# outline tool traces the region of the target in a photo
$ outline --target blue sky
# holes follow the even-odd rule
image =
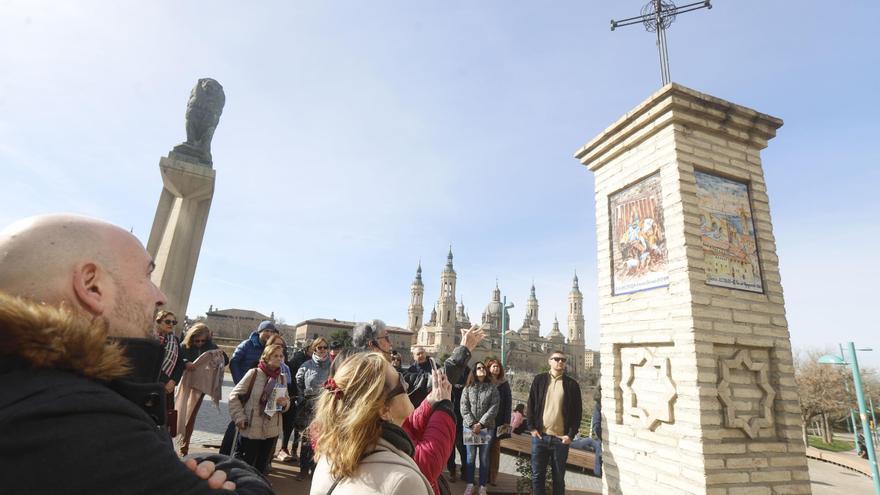
[[[271,311],[291,322],[313,317],[382,318],[393,324],[405,325],[410,283],[419,259],[423,262],[427,306],[436,299],[448,245],[453,244],[460,291],[472,319],[478,320],[498,276],[503,293],[517,305],[511,317],[519,325],[532,279],[536,284],[545,333],[557,313],[565,331],[567,295],[575,267],[585,295],[588,345],[597,345],[596,256],[593,176],[572,157],[575,150],[660,87],[654,38],[637,25],[610,32],[609,20],[638,14],[642,1],[409,1],[209,2],[53,2],[0,0],[0,166],[5,187],[0,202],[0,226],[32,214],[67,211],[109,219],[146,240],[161,190],[158,159],[185,138],[183,116],[188,93],[199,77],[213,77],[223,84],[228,100],[212,146],[218,182],[188,313],[201,314],[211,305]],[[872,226],[880,211],[878,157],[878,5],[874,2],[775,2],[716,0],[713,8],[681,15],[668,34],[672,80],[786,120],[763,156],[794,348],[824,347],[849,338],[878,350],[861,357],[866,364],[880,366],[877,320],[872,311],[880,274],[874,254],[880,235]]]

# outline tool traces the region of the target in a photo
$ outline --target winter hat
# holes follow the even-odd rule
[[[265,320],[260,323],[257,330],[258,333],[267,330],[278,332],[278,331],[273,322],[269,320]]]

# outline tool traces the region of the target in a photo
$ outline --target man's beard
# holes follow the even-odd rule
[[[117,322],[116,325],[122,328],[111,328],[111,333],[116,333],[123,329],[129,330],[126,335],[137,338],[151,338],[157,340],[159,338],[155,323],[152,314],[145,314],[143,309],[131,299],[129,295],[122,285],[117,282],[118,295],[116,304],[111,313],[113,320]]]

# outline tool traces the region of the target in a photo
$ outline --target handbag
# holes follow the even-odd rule
[[[178,432],[177,430],[178,416],[178,410],[168,410],[166,417],[167,425],[169,429],[169,433],[172,438],[177,436]]]

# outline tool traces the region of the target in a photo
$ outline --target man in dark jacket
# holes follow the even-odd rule
[[[553,495],[561,495],[565,493],[564,475],[570,444],[578,432],[582,416],[582,399],[577,381],[565,374],[567,358],[562,351],[554,351],[548,361],[550,372],[536,375],[531,386],[528,399],[527,415],[529,424],[532,429],[532,447],[531,458],[533,494],[544,495],[547,465],[549,461],[553,478]]]
[[[456,482],[456,451],[458,451],[461,460],[462,468],[459,475],[459,480],[465,481],[465,469],[467,457],[466,447],[463,443],[463,420],[461,412],[461,402],[462,392],[466,384],[467,378],[470,373],[470,368],[466,366],[458,381],[452,385],[452,398],[455,415],[456,425],[456,435],[454,447],[447,462],[447,468],[449,472],[449,478],[451,482]]]
[[[430,375],[432,370],[432,364],[427,355],[424,347],[419,346],[413,349],[413,361],[406,371],[408,374],[412,374],[416,376],[424,376],[426,381]],[[412,393],[409,396],[414,408],[418,407],[427,395],[429,389],[425,388],[420,390],[416,390]]]
[[[230,361],[230,369],[233,381],[236,385],[252,367],[256,367],[268,339],[273,335],[279,333],[277,329],[272,321],[267,320],[261,322],[256,330],[246,339],[237,346]]]
[[[0,460],[0,474],[4,493],[52,494],[59,493],[164,493],[211,494],[222,488],[223,492],[272,494],[271,488],[249,465],[223,456],[204,456],[180,462],[164,429],[165,407],[163,386],[158,380],[163,351],[158,343],[152,316],[166,298],[150,279],[154,263],[136,238],[123,229],[96,220],[70,215],[51,215],[23,220],[0,232],[0,366]]]
[[[362,351],[373,351],[381,353],[390,362],[392,346],[386,325],[380,319],[357,325],[352,331],[352,344],[355,349]],[[456,383],[466,367],[473,350],[484,337],[484,331],[480,327],[475,325],[468,329],[462,329],[461,345],[454,349],[451,357],[447,358],[442,369],[450,383]],[[418,400],[419,405],[429,393],[431,389],[431,372],[419,370],[413,371],[408,369],[401,373],[405,383],[407,391],[412,401]]]

